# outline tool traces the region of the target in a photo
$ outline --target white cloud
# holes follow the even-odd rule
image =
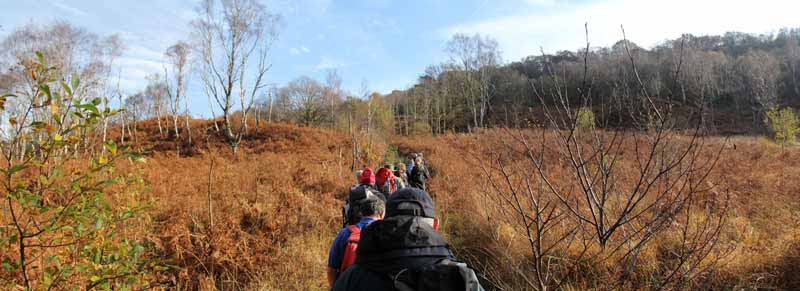
[[[120,69],[121,78],[120,83],[121,88],[126,91],[131,92],[142,89],[147,85],[146,76],[153,74],[163,74],[162,53],[141,45],[133,45],[127,50],[125,55],[120,58],[117,62]]]
[[[152,60],[138,58],[132,57],[123,57],[118,61],[120,65],[123,70],[130,69],[136,69],[140,70],[144,72],[153,73],[161,73],[163,69],[163,65],[161,62]]]
[[[151,49],[142,45],[134,44],[129,46],[126,50],[126,55],[131,56],[138,58],[142,58],[152,60],[158,60],[163,57],[163,53],[153,49]]]
[[[161,73],[163,69],[160,63],[156,62],[131,58],[120,58],[120,69],[121,67],[120,75],[121,79],[120,83],[121,89],[130,92],[143,89],[147,83],[146,76],[157,73]]]
[[[183,9],[175,13],[176,15],[180,20],[188,23],[197,19],[199,15],[198,14],[194,9]]]
[[[316,73],[317,72],[330,69],[335,69],[340,68],[346,66],[343,62],[339,61],[339,60],[329,56],[323,56],[320,61],[313,69]]]
[[[379,29],[386,30],[393,33],[401,33],[402,30],[395,20],[389,17],[381,15],[377,15],[370,20],[369,19],[368,25],[373,28]]]
[[[299,47],[294,47],[290,48],[289,52],[293,55],[297,55],[301,54],[310,53],[310,49],[304,45],[303,45]]]
[[[526,56],[538,53],[540,47],[549,52],[566,49],[573,50],[585,46],[584,37],[584,22],[589,24],[589,40],[592,46],[609,46],[623,37],[619,25],[624,25],[628,39],[648,48],[668,38],[676,38],[685,32],[698,35],[719,34],[729,31],[739,31],[755,33],[763,33],[773,31],[783,27],[798,26],[796,13],[800,8],[800,2],[789,0],[737,1],[729,0],[676,0],[670,1],[648,0],[605,0],[587,4],[566,4],[538,12],[515,15],[456,25],[440,30],[440,37],[448,38],[455,33],[480,33],[497,39],[504,53],[505,59],[516,60]],[[530,5],[555,4],[556,0],[526,0]]]
[[[55,7],[64,11],[75,15],[76,16],[86,16],[87,14],[86,12],[80,9],[66,4],[59,1],[51,1],[51,4]]]

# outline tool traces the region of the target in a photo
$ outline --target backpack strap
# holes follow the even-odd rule
[[[343,255],[342,262],[340,268],[340,272],[344,272],[350,266],[355,263],[356,257],[356,253],[358,245],[360,239],[360,235],[361,229],[356,225],[350,225],[346,228],[351,232],[348,238],[348,242]]]
[[[348,238],[348,242],[354,243],[358,243],[360,240],[360,234],[361,230],[357,225],[353,224],[354,225],[350,225],[346,228],[350,231],[350,234]]]
[[[403,269],[396,274],[394,274],[396,275],[388,274],[391,278],[393,283],[394,289],[394,290],[401,291],[414,291],[414,289],[401,279],[400,278],[407,273],[409,273],[409,269],[405,268],[407,269]]]

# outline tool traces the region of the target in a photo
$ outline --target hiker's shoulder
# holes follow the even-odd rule
[[[358,264],[354,264],[347,269],[337,280],[333,288],[334,291],[358,291],[363,290],[367,291],[376,290],[392,290],[392,283],[388,276],[372,271]]]
[[[379,221],[381,221],[371,217],[365,217],[361,219],[355,226],[362,230],[369,225],[375,222]]]
[[[335,243],[343,241],[346,241],[350,234],[349,226],[341,229],[337,234],[334,240],[334,244]]]

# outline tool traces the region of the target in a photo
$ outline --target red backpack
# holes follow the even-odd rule
[[[350,232],[350,235],[348,239],[348,243],[345,250],[342,262],[340,267],[340,271],[343,272],[350,266],[355,263],[357,249],[360,238],[360,233],[361,229],[356,225],[351,225],[347,227]]]
[[[395,182],[391,170],[386,168],[382,168],[378,170],[376,177],[377,182],[376,187],[379,191],[383,192],[387,195],[393,193],[396,189]]]

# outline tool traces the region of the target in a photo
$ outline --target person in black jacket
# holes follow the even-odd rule
[[[414,166],[411,172],[411,176],[408,177],[410,186],[421,189],[427,192],[426,183],[430,178],[430,175],[421,155],[418,155],[414,161]]]
[[[412,188],[405,188],[395,192],[388,200],[385,219],[373,222],[362,231],[355,263],[337,278],[333,291],[384,290],[395,290],[398,276],[409,270],[416,270],[434,265],[444,261],[455,261],[455,257],[451,251],[447,242],[437,233],[438,221],[435,217],[433,202],[428,193],[420,189]],[[462,290],[481,290],[476,278],[466,286],[473,286]]]

